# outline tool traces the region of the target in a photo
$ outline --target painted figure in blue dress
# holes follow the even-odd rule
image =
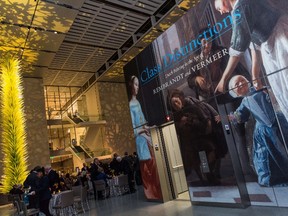
[[[140,102],[138,101],[137,96],[139,89],[139,81],[136,76],[132,76],[129,83],[130,90],[131,96],[129,103],[130,111],[131,118],[134,131],[134,135],[136,140],[136,149],[138,156],[139,160],[143,186],[144,186],[144,192],[147,199],[154,199],[158,200],[162,199],[162,195],[161,190],[159,178],[157,170],[155,158],[154,153],[152,147],[152,142],[150,134],[150,127],[147,122],[143,113]]]
[[[287,131],[287,121],[282,113],[275,113],[269,96],[267,88],[264,88],[257,90],[249,85],[250,84],[246,78],[240,75],[236,75],[230,79],[229,84],[230,94],[235,97],[244,97],[241,104],[237,109],[237,110],[229,115],[229,119],[234,123],[238,123],[247,122],[251,114],[255,118],[256,122],[253,137],[253,150],[252,154],[254,167],[258,177],[258,183],[263,186],[275,186],[288,185],[288,162],[287,147],[282,137],[277,120],[281,123],[282,129],[283,131]],[[288,137],[284,135],[284,139],[288,142]]]

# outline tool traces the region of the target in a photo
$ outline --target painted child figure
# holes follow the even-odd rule
[[[256,123],[253,135],[253,153],[252,151],[253,162],[258,178],[258,183],[263,186],[275,186],[288,185],[288,162],[287,147],[285,145],[278,126],[277,119],[281,122],[285,122],[285,124],[281,124],[284,131],[286,131],[288,127],[286,120],[283,114],[277,113],[275,115],[269,95],[266,88],[256,91],[254,87],[250,87],[249,82],[246,78],[240,75],[236,75],[230,79],[229,86],[230,94],[235,97],[244,97],[240,105],[235,112],[230,114],[229,117],[230,121],[240,123],[247,122],[251,113],[255,119]],[[288,139],[284,140],[288,141]]]

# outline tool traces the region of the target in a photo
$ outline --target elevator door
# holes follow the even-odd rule
[[[184,192],[188,190],[187,185],[182,159],[180,151],[179,145],[175,128],[174,124],[172,124],[162,128],[163,136],[167,152],[169,164],[170,169],[173,181],[173,186],[175,191],[177,195]]]

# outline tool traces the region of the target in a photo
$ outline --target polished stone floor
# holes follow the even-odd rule
[[[214,207],[198,206],[192,206],[187,193],[182,194],[177,200],[172,201],[162,204],[164,203],[147,202],[140,187],[136,193],[122,196],[114,197],[110,197],[109,199],[96,201],[93,199],[89,201],[90,205],[90,211],[79,215],[88,216],[158,216],[219,216],[288,216],[288,208],[285,208],[252,206],[245,209],[231,208]],[[0,208],[0,215],[2,216],[11,215],[7,209]]]
[[[94,202],[94,200],[90,200],[91,210],[83,215],[88,216],[104,216],[108,215],[123,216],[187,216],[244,216],[286,216],[288,215],[288,208],[264,207],[252,206],[245,209],[231,208],[210,207],[204,206],[192,206],[188,196],[188,192],[181,195],[179,197],[177,200],[171,201],[163,204],[161,203],[148,202],[144,199],[144,195],[139,187],[137,193],[129,195],[118,197],[114,197],[104,200]]]

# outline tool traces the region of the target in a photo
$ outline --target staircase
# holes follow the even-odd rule
[[[56,127],[63,128],[63,125],[67,127],[74,127],[73,133],[74,133],[73,137],[78,140],[78,144],[72,140],[72,144],[68,146],[65,150],[71,152],[72,155],[76,157],[79,162],[82,161],[82,163],[88,159],[92,159],[102,153],[104,149],[98,148],[99,144],[104,143],[103,138],[102,132],[103,126],[107,125],[106,124],[106,120],[102,120],[102,116],[92,116],[95,117],[90,119],[95,119],[95,121],[91,121],[87,118],[77,115],[72,115],[66,112],[62,117],[62,119],[52,120],[47,120],[47,124],[52,127]],[[79,133],[84,133],[82,134],[79,139]],[[84,128],[81,130],[76,128]]]

